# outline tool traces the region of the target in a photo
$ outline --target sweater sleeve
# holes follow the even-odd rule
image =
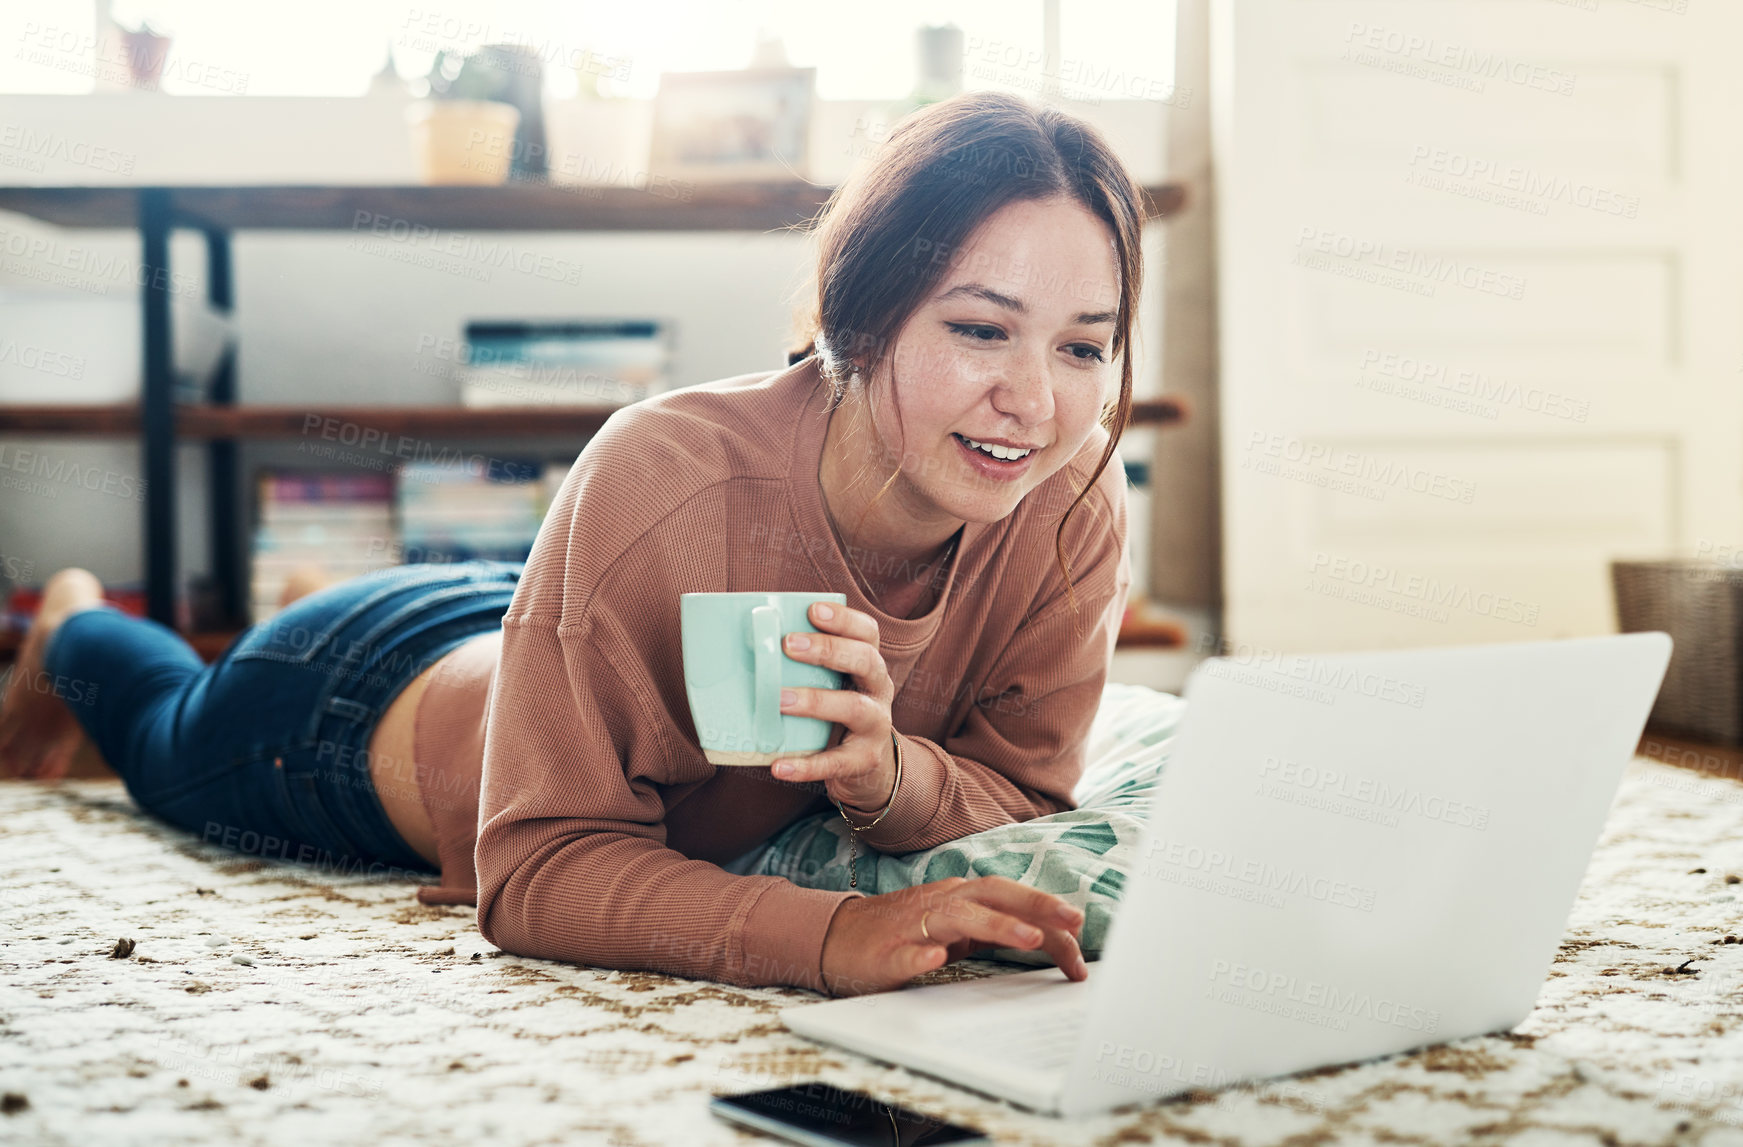
[[[1120,465],[1111,518],[1096,516],[1074,566],[1075,610],[1063,587],[1012,633],[958,730],[941,744],[926,738],[900,734],[904,770],[895,801],[880,823],[857,834],[863,843],[887,854],[917,851],[1000,825],[1074,808],[1072,793],[1084,770],[1088,735],[1101,699],[1129,593],[1130,571],[1125,552],[1124,468]],[[1107,469],[1116,470],[1117,454]]]
[[[505,618],[501,659],[488,722],[477,850],[479,928],[488,941],[517,954],[625,969],[646,969],[751,986],[787,984],[824,992],[820,966],[823,941],[837,906],[856,893],[803,889],[777,876],[737,876],[666,847],[659,785],[670,762],[659,722],[648,719],[636,697],[605,657],[596,654],[584,628],[560,631],[554,619]]]
[[[667,846],[668,795],[706,781],[716,770],[680,734],[671,716],[684,706],[677,604],[683,590],[717,588],[719,561],[694,541],[725,514],[716,480],[735,470],[712,423],[634,404],[616,411],[580,455],[547,514],[507,614],[486,725],[476,847],[478,926],[488,940],[516,954],[629,970],[651,970],[748,986],[789,984],[822,992],[822,945],[838,905],[858,893],[802,888],[777,876],[738,876]]]

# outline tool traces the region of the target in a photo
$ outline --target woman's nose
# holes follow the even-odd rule
[[[994,388],[993,401],[995,408],[1029,426],[1038,425],[1052,416],[1053,395],[1050,377],[1041,363],[1025,358],[1013,362]]]

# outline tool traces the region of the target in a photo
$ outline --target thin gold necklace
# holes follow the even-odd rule
[[[852,549],[843,537],[827,503],[827,499],[823,499],[825,514],[839,546],[859,580],[861,588],[867,597],[875,603],[878,596],[873,593],[870,581],[853,556]],[[943,568],[950,560],[955,551],[963,529],[959,527],[958,531],[952,535],[945,551],[932,568],[926,580],[930,581],[936,578],[938,570]]]
[[[819,460],[819,498],[827,520],[840,549],[846,557],[866,597],[875,603],[877,598],[872,592],[870,582],[853,556],[851,548],[845,540],[835,519],[827,497],[822,488],[823,459]],[[949,561],[954,552],[963,527],[959,527],[958,531],[952,535],[950,543],[936,568],[942,568],[944,563]],[[830,423],[832,427],[835,412],[831,411]],[[827,442],[828,426],[825,432],[825,446]],[[931,577],[937,576],[935,569]]]

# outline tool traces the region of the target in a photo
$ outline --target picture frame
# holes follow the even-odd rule
[[[754,68],[728,71],[663,73],[655,99],[649,170],[668,177],[700,181],[807,179],[810,162],[810,132],[815,106],[815,68]]]

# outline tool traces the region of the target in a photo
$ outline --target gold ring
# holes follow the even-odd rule
[[[931,937],[926,925],[926,919],[930,913],[930,909],[922,914],[920,922],[920,928],[925,939],[929,942],[935,942],[933,937]]]

